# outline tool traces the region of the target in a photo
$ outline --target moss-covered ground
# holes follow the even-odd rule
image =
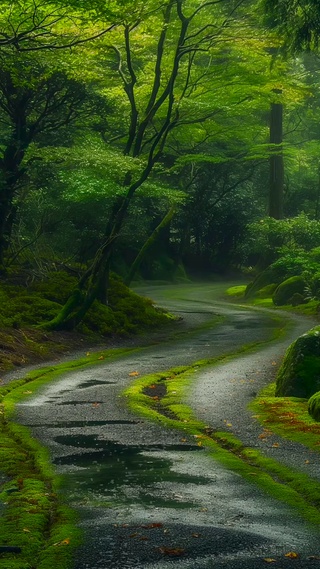
[[[245,447],[241,441],[229,432],[212,431],[210,427],[197,419],[189,407],[181,403],[184,395],[194,377],[195,372],[208,363],[203,361],[188,367],[172,369],[164,373],[147,376],[139,379],[125,391],[123,395],[132,411],[153,421],[160,422],[166,426],[180,430],[187,435],[195,437],[199,446],[204,446],[215,460],[219,461],[227,467],[237,472],[252,483],[256,484],[269,494],[292,507],[302,516],[310,522],[317,525],[320,523],[320,485],[306,475],[291,469],[272,459],[266,457],[255,449]],[[210,365],[220,362],[224,358],[219,358],[217,362],[211,361]]]
[[[109,358],[121,357],[126,351],[111,350],[90,354],[79,360],[30,372],[26,377],[3,386],[0,390],[1,404],[0,410],[1,428],[0,456],[1,462],[0,489],[0,511],[1,515],[0,546],[13,546],[21,548],[21,553],[0,553],[0,568],[7,569],[66,569],[72,566],[72,552],[79,542],[80,537],[76,526],[74,513],[61,500],[59,481],[54,476],[47,453],[31,436],[29,430],[14,423],[14,405],[22,399],[29,396],[45,382],[52,380],[60,375],[78,367],[98,364]],[[272,495],[298,509],[299,513],[311,522],[319,524],[320,520],[319,486],[305,475],[293,471],[262,455],[256,450],[244,447],[242,443],[228,432],[212,432],[209,427],[196,419],[189,408],[181,403],[184,394],[196,372],[202,367],[220,362],[237,354],[196,362],[191,366],[171,370],[167,372],[139,379],[123,394],[133,411],[150,419],[178,429],[187,434],[195,437],[199,446],[205,446],[214,458],[259,486]],[[287,421],[282,420],[286,413],[287,402],[283,402],[283,408],[279,409],[280,399],[275,403],[272,391],[263,394],[254,404],[253,410],[262,422],[267,422],[270,428],[289,438],[306,436],[309,442],[314,435],[313,448],[317,448],[318,428],[307,414],[305,401],[298,400],[294,402],[297,411],[295,428],[291,417],[287,415]],[[257,344],[243,347],[238,353],[257,349]],[[278,337],[283,331],[279,326],[277,331]]]
[[[57,377],[70,371],[88,366],[97,365],[121,357],[135,348],[129,348],[96,352],[78,360],[29,372],[24,378],[12,382],[0,388],[0,462],[1,466],[0,483],[0,511],[1,515],[0,534],[0,568],[7,569],[66,569],[72,566],[72,551],[78,545],[80,536],[76,524],[75,514],[61,499],[59,491],[59,480],[54,474],[47,451],[31,436],[29,429],[14,422],[14,408],[16,403],[28,397],[45,383],[51,381]],[[5,547],[15,547],[21,550],[16,553],[1,551]]]
[[[78,279],[62,271],[47,273],[42,279],[35,280],[30,284],[26,283],[19,274],[14,273],[4,281],[0,282],[0,372],[36,362],[40,362],[61,353],[78,349],[82,345],[97,345],[111,340],[131,337],[157,329],[165,328],[173,322],[173,316],[156,307],[150,299],[141,297],[126,287],[116,275],[111,275],[108,296],[108,305],[95,301],[80,325],[73,332],[44,332],[41,326],[51,320],[58,313],[76,285]]]

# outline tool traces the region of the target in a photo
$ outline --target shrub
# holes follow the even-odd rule
[[[154,306],[151,300],[140,297],[123,284],[119,277],[113,274],[110,279],[109,298],[109,306],[102,304],[96,300],[87,313],[83,321],[79,326],[79,330],[85,333],[93,332],[105,336],[116,334],[126,335],[130,333],[137,333],[152,327],[162,325],[168,322],[170,316]],[[0,288],[0,327],[22,327],[38,325],[51,320],[55,317],[77,282],[74,277],[61,271],[50,274],[50,279],[46,277],[43,281],[34,283],[30,288],[3,284]]]

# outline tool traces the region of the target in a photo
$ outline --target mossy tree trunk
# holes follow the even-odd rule
[[[284,174],[284,165],[282,145],[283,139],[283,106],[281,102],[276,102],[271,104],[270,117],[270,142],[273,146],[271,150],[270,161],[270,178],[269,201],[269,216],[278,219],[282,219],[283,215]],[[274,90],[274,92],[280,95],[282,91],[278,90]]]
[[[127,211],[136,191],[143,183],[147,178],[153,166],[152,161],[146,167],[139,179],[129,187],[127,194],[116,206],[107,225],[105,240],[99,248],[91,265],[80,279],[78,284],[56,317],[47,323],[41,325],[41,328],[51,330],[74,329],[83,319],[95,300],[98,299],[106,303],[110,259],[117,239],[120,233]]]
[[[201,23],[196,32],[192,27],[195,20],[203,10],[205,16],[207,3],[196,7],[192,13],[185,14],[183,0],[169,0],[162,11],[163,19],[157,42],[151,89],[144,109],[138,110],[143,102],[138,100],[142,86],[139,82],[140,71],[139,65],[135,69],[136,59],[131,47],[131,36],[137,28],[128,24],[123,25],[123,44],[121,49],[113,45],[118,74],[131,109],[127,136],[123,149],[123,153],[139,160],[140,164],[146,164],[137,179],[132,181],[130,172],[125,178],[123,186],[128,188],[126,196],[116,203],[111,222],[107,226],[104,242],[101,246],[91,266],[79,282],[78,287],[56,318],[45,326],[50,329],[69,327],[78,323],[96,298],[104,297],[110,257],[121,230],[128,208],[136,192],[149,177],[155,165],[162,158],[167,139],[172,130],[180,125],[180,107],[176,102],[188,96],[193,79],[192,69],[195,63],[195,55],[201,50],[208,53],[214,41],[220,41],[220,35],[225,28],[226,20],[217,28]],[[182,68],[182,60],[184,64],[182,71],[183,75],[182,82],[184,89],[176,88],[177,79]],[[198,118],[194,122],[203,122],[212,116],[211,112]],[[173,55],[169,68],[166,56],[167,50]],[[170,33],[171,25],[174,33]]]
[[[131,266],[128,274],[124,282],[129,287],[131,283],[142,262],[145,257],[147,252],[158,238],[163,228],[169,225],[175,212],[175,208],[176,207],[172,206],[160,223],[146,241],[143,246],[140,250],[137,256]]]

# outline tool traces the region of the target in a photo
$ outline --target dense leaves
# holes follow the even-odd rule
[[[69,303],[55,321],[55,326],[78,324],[97,298],[106,304],[109,267],[131,280],[130,266],[136,258],[135,278],[184,279],[189,275],[226,271],[259,262],[266,265],[293,250],[298,258],[319,244],[317,221],[320,209],[319,185],[318,66],[314,55],[283,59],[277,55],[280,42],[275,29],[288,24],[287,38],[295,49],[317,49],[317,6],[310,0],[298,4],[279,0],[249,1],[149,0],[145,2],[104,0],[59,0],[43,2],[5,0],[0,5],[0,266],[3,277],[20,264],[32,281],[46,278],[50,262],[74,271],[80,276]],[[281,192],[284,216],[298,216],[296,220],[276,223],[264,217],[270,206],[272,191]],[[270,117],[274,108],[280,109],[283,119],[278,138],[273,138]],[[284,166],[283,182],[278,188],[272,181],[274,160]],[[167,224],[160,225],[168,212],[174,211]],[[261,23],[262,10],[266,19]]]

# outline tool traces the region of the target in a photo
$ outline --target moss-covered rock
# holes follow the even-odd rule
[[[306,283],[303,277],[299,276],[294,276],[287,279],[278,286],[275,291],[273,295],[273,301],[276,306],[281,306],[292,303],[290,301],[295,294],[298,293],[302,295],[306,286]]]
[[[272,285],[274,286],[279,284],[281,282],[281,278],[276,273],[271,266],[262,272],[257,275],[253,282],[248,284],[245,295],[246,298],[253,298],[259,291],[267,286]]]
[[[315,393],[320,390],[320,326],[317,326],[301,336],[294,342],[290,346],[286,354],[277,376],[276,387],[276,396],[291,396],[309,398]]]
[[[294,293],[289,302],[293,307],[298,306],[302,304],[305,304],[307,301],[303,295],[299,293]]]
[[[278,285],[274,283],[267,285],[256,292],[256,298],[263,298],[263,299],[271,297],[275,291]]]
[[[315,394],[311,396],[308,402],[308,411],[309,413],[315,421],[320,421],[320,391],[319,391],[315,393]]]

